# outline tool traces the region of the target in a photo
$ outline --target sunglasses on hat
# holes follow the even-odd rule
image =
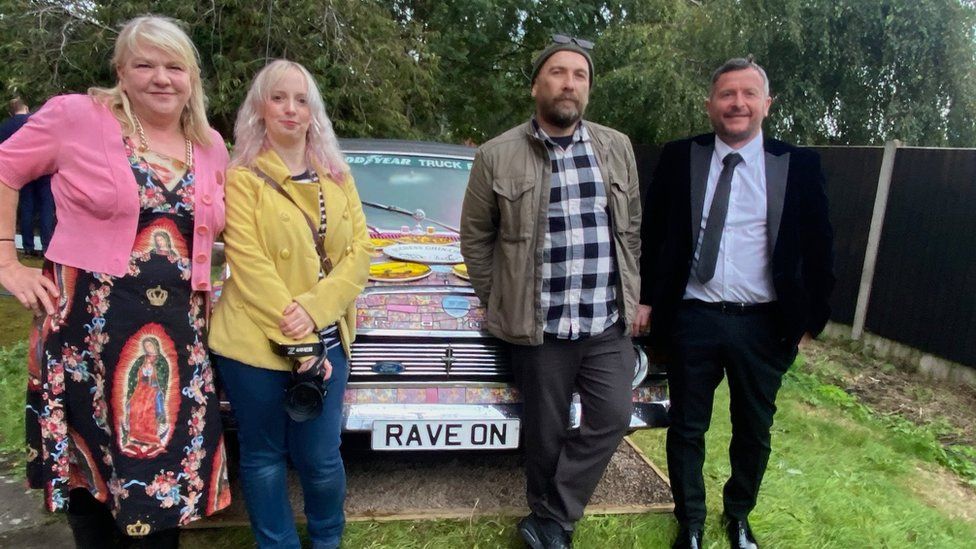
[[[559,44],[574,44],[586,50],[592,50],[594,46],[594,42],[587,40],[560,34],[552,34],[552,42]]]

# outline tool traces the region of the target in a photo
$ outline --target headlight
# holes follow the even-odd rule
[[[645,379],[648,373],[648,358],[642,346],[638,345],[634,345],[636,357],[634,372],[634,377],[632,383],[632,388],[637,388]]]

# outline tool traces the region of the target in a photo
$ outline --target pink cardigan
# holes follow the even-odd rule
[[[136,236],[140,208],[138,188],[124,149],[120,124],[109,110],[85,95],[66,95],[52,98],[18,131],[0,146],[0,181],[16,190],[41,175],[51,173],[57,223],[46,257],[54,262],[94,272],[118,276],[125,275]],[[223,179],[229,155],[219,132],[212,131],[210,147],[194,145],[194,168],[195,176],[193,249],[191,283],[194,290],[209,290],[211,259],[214,238],[223,229],[225,216]]]

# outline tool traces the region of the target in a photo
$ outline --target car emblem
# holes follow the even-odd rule
[[[444,357],[441,358],[442,363],[446,366],[446,372],[449,376],[453,365],[457,360],[454,356],[454,349],[449,343],[446,349]]]

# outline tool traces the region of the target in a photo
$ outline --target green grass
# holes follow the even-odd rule
[[[15,298],[8,296],[0,296],[0,347],[7,347],[21,341],[25,340],[28,335],[32,317],[31,313],[20,304]]]
[[[26,386],[26,342],[32,317],[31,313],[11,296],[0,296],[0,453],[14,453],[14,458],[20,458],[19,450],[24,448],[24,402]]]
[[[21,458],[19,451],[24,448],[24,439],[25,395],[27,374],[26,369],[26,343],[20,342],[8,347],[0,348],[0,453],[14,454],[13,458]]]
[[[773,429],[773,450],[758,506],[750,519],[761,541],[770,547],[914,547],[967,548],[976,546],[976,519],[972,509],[976,494],[969,488],[960,489],[953,478],[976,485],[976,450],[969,446],[944,447],[937,436],[946,428],[938,423],[919,427],[901,418],[876,414],[838,387],[825,382],[835,364],[805,364],[801,358],[787,376],[778,399],[779,409]],[[513,518],[481,519],[466,521],[431,521],[349,524],[343,543],[346,548],[375,548],[520,547]],[[581,521],[574,541],[577,548],[667,548],[677,529],[670,515],[652,515],[588,517]],[[717,392],[711,429],[707,438],[708,457],[705,470],[709,515],[706,527],[706,547],[726,547],[719,523],[721,508],[721,487],[729,473],[727,447],[730,435],[727,387],[723,384]],[[0,451],[20,448],[23,430],[24,344],[0,350]],[[215,549],[239,547],[252,541],[248,528],[191,531],[183,534],[183,547]],[[658,465],[665,467],[664,431],[643,431],[633,438]]]
[[[778,400],[779,410],[773,432],[773,451],[758,505],[750,522],[767,547],[841,548],[866,547],[970,548],[976,544],[976,520],[956,517],[976,500],[974,494],[944,489],[956,478],[971,481],[963,462],[973,465],[976,455],[962,450],[955,467],[938,441],[939,425],[919,427],[894,416],[879,416],[838,387],[820,381],[818,373],[838,367],[834,364],[807,365],[801,359],[787,376]],[[475,520],[349,524],[343,546],[377,548],[522,547],[515,532],[515,518]],[[579,524],[574,546],[581,548],[668,548],[677,528],[668,515],[640,515],[636,516],[588,517]],[[708,459],[705,470],[710,515],[706,527],[706,548],[727,547],[718,521],[721,510],[721,487],[729,473],[727,447],[730,436],[727,387],[723,384],[717,392],[712,427],[707,439]],[[229,531],[196,533],[184,537],[184,547],[232,548],[252,539],[246,528]],[[644,431],[633,438],[657,464],[665,466],[664,431]]]
[[[8,347],[27,338],[33,315],[14,298],[8,295],[1,295],[0,300],[0,348]],[[29,267],[40,268],[43,262],[40,258],[20,257],[21,262]]]

